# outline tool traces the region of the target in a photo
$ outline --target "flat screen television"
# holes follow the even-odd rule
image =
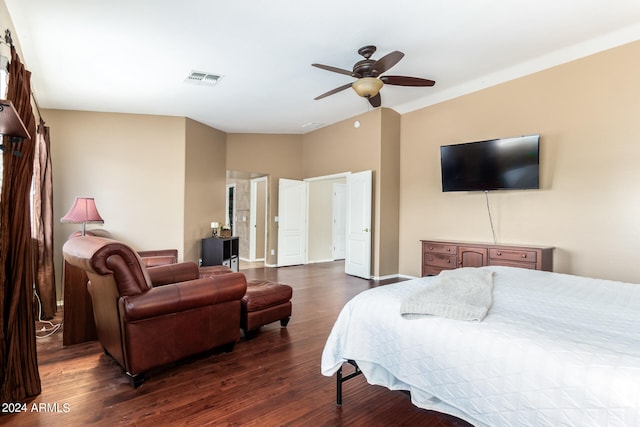
[[[539,188],[539,134],[442,146],[440,150],[441,154],[442,192],[461,191],[518,190]]]

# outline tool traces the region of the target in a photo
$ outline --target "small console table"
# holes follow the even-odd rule
[[[497,266],[510,266],[548,271],[552,271],[553,265],[553,247],[522,246],[512,245],[503,245],[441,241],[422,240],[422,276],[439,274],[442,270],[453,269],[461,267],[476,267],[492,265]]]
[[[239,271],[238,259],[239,251],[239,237],[209,237],[201,240],[201,250],[202,266],[226,265],[234,271]]]

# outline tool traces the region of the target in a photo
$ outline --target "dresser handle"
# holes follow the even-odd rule
[[[522,254],[522,258],[527,258],[527,254]]]
[[[499,250],[496,254],[498,256],[502,256],[502,254]]]

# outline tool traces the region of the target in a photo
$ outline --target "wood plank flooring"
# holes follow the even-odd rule
[[[369,281],[345,275],[343,262],[281,268],[257,268],[242,271],[250,278],[263,278],[290,284],[294,288],[292,317],[287,329],[281,329],[278,322],[263,327],[254,339],[237,343],[233,352],[203,355],[151,372],[140,389],[132,389],[118,364],[102,352],[99,342],[92,342],[63,347],[61,333],[38,340],[39,369],[42,382],[42,393],[27,404],[26,413],[0,416],[0,423],[15,426],[113,426],[117,425],[154,426],[210,425],[221,426],[416,426],[469,427],[468,423],[446,415],[420,409],[412,405],[408,394],[368,384],[362,375],[343,384],[343,406],[335,405],[335,377],[323,377],[320,372],[321,353],[330,330],[344,303],[363,290],[387,283]]]

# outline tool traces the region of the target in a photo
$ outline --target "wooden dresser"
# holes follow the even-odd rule
[[[437,275],[443,270],[461,267],[476,267],[492,265],[497,266],[509,266],[549,271],[553,269],[553,247],[543,247],[474,243],[422,240],[422,276]]]

